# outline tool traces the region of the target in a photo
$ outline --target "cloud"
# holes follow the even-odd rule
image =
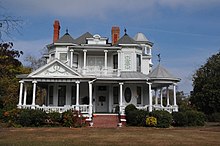
[[[44,16],[51,15],[60,17],[80,17],[89,18],[93,17],[102,18],[108,17],[107,16],[112,13],[119,13],[124,15],[128,15],[130,13],[134,13],[148,15],[148,14],[152,15],[159,10],[160,7],[172,8],[182,8],[189,9],[192,11],[199,9],[204,9],[202,8],[209,7],[219,5],[220,1],[216,0],[203,1],[199,0],[119,0],[62,0],[4,0],[2,3],[11,11],[15,11],[22,15],[33,16],[46,15]]]

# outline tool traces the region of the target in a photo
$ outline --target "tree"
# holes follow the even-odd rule
[[[13,43],[9,42],[5,43],[0,43],[0,107],[8,107],[15,106],[17,102],[18,91],[19,83],[18,85],[18,80],[16,77],[16,75],[20,74],[29,73],[30,71],[30,69],[23,67],[21,62],[17,59],[23,54],[23,52],[13,49]]]
[[[218,53],[210,57],[205,64],[200,67],[196,72],[193,77],[193,87],[194,87],[192,95],[190,100],[192,105],[195,106],[196,109],[205,113],[206,114],[211,114],[215,112],[220,112],[220,52],[218,52]]]

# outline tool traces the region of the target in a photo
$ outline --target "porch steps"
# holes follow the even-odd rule
[[[119,122],[118,115],[119,114],[94,114],[93,119],[93,127],[102,128],[115,128],[117,127]]]

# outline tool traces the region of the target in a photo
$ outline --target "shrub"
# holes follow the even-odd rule
[[[46,114],[44,111],[31,109],[22,109],[19,116],[18,120],[18,124],[19,124],[26,127],[35,126],[43,126],[41,125],[45,124]]]
[[[71,110],[69,110],[65,112],[62,114],[62,123],[64,127],[80,127],[85,126],[85,118],[82,116],[83,115],[78,112],[80,111]]]
[[[174,126],[188,126],[188,116],[187,118],[186,112],[174,112],[173,115]]]
[[[153,111],[151,114],[151,116],[155,117],[157,120],[157,127],[162,128],[168,128],[171,124],[172,120],[172,116],[169,112],[165,111]]]
[[[186,111],[186,113],[188,120],[188,126],[204,126],[205,122],[205,117],[204,113],[192,110],[190,111]]]
[[[48,126],[57,126],[61,125],[62,116],[63,115],[57,112],[51,112],[53,113],[49,113],[48,112],[47,117],[46,121],[45,121]]]
[[[143,110],[132,110],[134,111],[129,111],[127,115],[126,116],[126,123],[131,126],[143,126],[147,125],[145,123],[146,117],[148,114],[148,112]]]
[[[137,126],[146,126],[146,117],[148,116],[149,112],[147,111],[142,110],[138,110],[137,113],[137,117],[136,115],[137,121]]]
[[[208,120],[211,122],[220,122],[220,113],[219,112],[215,112],[217,113],[214,113],[210,115],[208,115]]]
[[[136,106],[132,104],[130,104],[126,106],[125,111],[126,116],[129,112],[137,110]]]
[[[146,125],[150,127],[155,127],[157,124],[157,119],[155,117],[151,116],[152,117],[147,117],[146,120]]]

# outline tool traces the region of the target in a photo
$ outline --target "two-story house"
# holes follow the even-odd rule
[[[137,33],[132,39],[124,29],[124,34],[120,38],[120,31],[119,27],[112,27],[111,34],[111,43],[107,37],[103,37],[97,34],[93,35],[91,33],[87,32],[75,39],[67,32],[61,37],[59,37],[60,25],[57,19],[54,23],[54,34],[53,43],[47,45],[48,53],[46,56],[47,64],[34,71],[28,75],[21,75],[19,100],[18,107],[21,108],[26,108],[41,109],[47,112],[56,111],[61,113],[69,109],[80,110],[90,121],[93,113],[113,113],[118,112],[123,116],[125,107],[129,104],[133,104],[137,106],[137,108],[144,109],[149,111],[156,110],[178,111],[178,107],[176,103],[176,83],[181,80],[172,75],[159,64],[153,71],[152,66],[152,49],[153,43],[148,40],[143,33]],[[36,105],[36,98],[37,86],[46,89],[47,93],[45,97],[43,105]],[[30,97],[27,96],[27,85],[32,85],[32,93]],[[173,97],[169,97],[170,88],[174,92]],[[32,103],[27,105],[27,98],[31,99]],[[166,99],[166,105],[163,104],[163,99]]]

